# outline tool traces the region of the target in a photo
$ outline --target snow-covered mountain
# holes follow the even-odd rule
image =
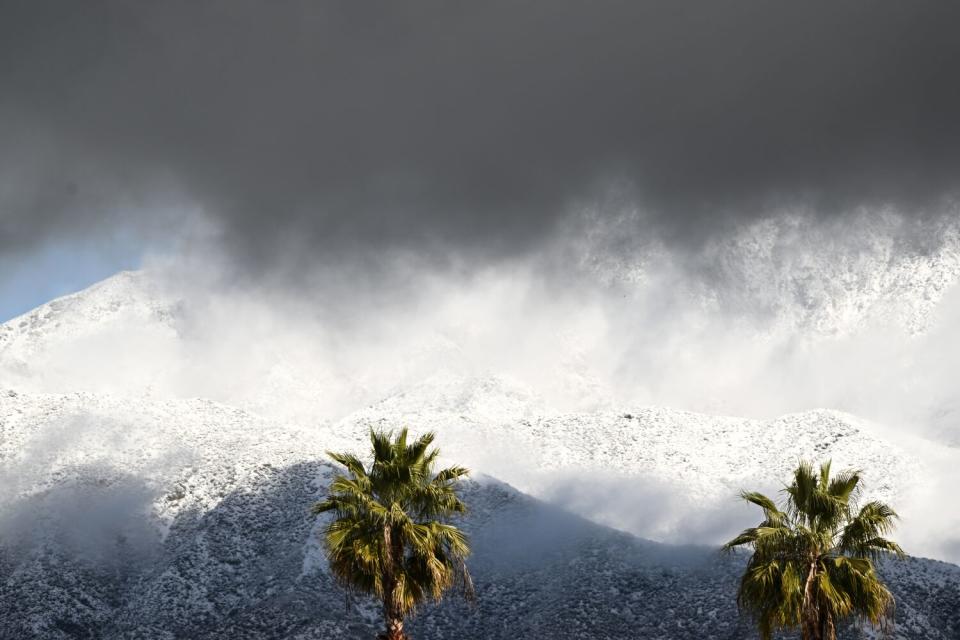
[[[544,335],[540,318],[530,336],[559,353],[548,365],[496,372],[469,341],[485,339],[456,312],[449,323],[396,346],[388,339],[360,349],[372,336],[394,337],[392,328],[351,338],[342,329],[305,340],[318,325],[284,315],[299,330],[278,335],[278,318],[256,305],[200,295],[147,273],[124,273],[77,294],[53,301],[0,327],[0,573],[3,577],[0,637],[208,638],[218,637],[367,638],[377,615],[367,602],[347,603],[326,574],[308,507],[323,491],[332,469],[323,461],[327,450],[364,451],[368,428],[408,425],[416,431],[436,430],[445,456],[476,470],[479,479],[466,488],[473,511],[465,524],[475,539],[473,566],[482,594],[477,609],[455,604],[423,610],[413,625],[418,637],[514,638],[538,633],[560,638],[751,638],[749,621],[738,618],[733,597],[741,558],[718,556],[714,548],[665,544],[714,544],[755,520],[756,514],[735,499],[742,487],[776,492],[799,457],[863,468],[869,494],[892,502],[905,518],[897,537],[915,554],[958,560],[957,515],[941,510],[943,496],[959,477],[960,449],[833,409],[806,410],[769,418],[743,418],[669,409],[617,397],[592,361],[591,332],[606,325],[593,309]],[[960,638],[960,569],[951,564],[913,560],[885,567],[899,599],[899,638]],[[952,263],[943,254],[931,281],[948,281]],[[344,362],[344,341],[356,361]],[[550,385],[535,385],[540,370]],[[536,542],[517,547],[516,537]]]
[[[852,229],[833,228],[801,215],[762,220],[717,238],[695,255],[667,251],[628,233],[638,222],[597,221],[574,241],[536,259],[463,277],[424,277],[420,286],[398,291],[355,292],[326,283],[296,291],[207,274],[195,265],[157,267],[148,272],[123,273],[79,293],[56,300],[0,326],[0,377],[7,386],[33,392],[87,391],[205,397],[267,415],[302,422],[334,420],[436,377],[513,379],[547,409],[570,412],[618,411],[637,405],[671,406],[704,413],[769,418],[819,407],[835,409],[953,443],[960,442],[960,395],[952,383],[960,356],[960,228],[954,216],[921,225],[899,216],[864,215]],[[572,285],[557,284],[542,274],[557,270],[571,277]]]
[[[457,380],[435,379],[354,413],[332,427],[337,434],[360,433],[369,428],[396,428],[407,425],[439,432],[449,454],[541,498],[557,502],[590,518],[648,538],[689,542],[717,542],[737,531],[747,509],[733,500],[744,486],[777,492],[799,459],[833,460],[838,468],[854,467],[864,469],[870,496],[900,505],[926,486],[934,472],[926,464],[930,447],[947,459],[960,460],[953,450],[916,440],[898,444],[884,437],[875,425],[836,411],[816,410],[764,420],[707,415],[657,407],[639,407],[617,412],[551,413],[525,401],[531,394],[503,379]]]
[[[0,325],[0,350],[6,364],[17,364],[27,368],[29,359],[45,349],[51,349],[81,340],[88,336],[122,332],[138,328],[153,330],[164,328],[172,335],[177,335],[174,323],[178,310],[176,301],[163,292],[158,281],[143,272],[125,271],[94,285],[86,290],[56,299],[12,320]]]
[[[850,335],[868,324],[890,324],[915,335],[935,325],[938,304],[960,279],[960,224],[955,213],[937,218],[914,220],[891,211],[863,211],[834,222],[801,212],[787,212],[757,220],[710,239],[694,257],[675,254],[654,238],[638,237],[633,230],[644,227],[642,212],[630,211],[621,216],[589,217],[578,235],[577,253],[582,266],[596,275],[602,283],[616,283],[628,289],[642,288],[663,275],[664,266],[688,260],[695,271],[678,286],[710,307],[737,311],[745,317],[760,315],[767,321],[762,325],[773,332],[784,331],[831,336]]]
[[[0,398],[0,461],[3,471],[0,638],[369,638],[378,623],[376,607],[368,601],[346,601],[327,574],[308,507],[324,492],[332,468],[322,460],[322,449],[355,446],[323,429],[303,429],[281,425],[229,407],[202,400],[125,399],[91,394],[31,395],[6,392]],[[661,545],[606,528],[534,499],[483,475],[463,488],[472,512],[464,524],[475,544],[471,565],[481,598],[475,608],[456,601],[423,610],[411,624],[417,638],[512,638],[546,634],[559,638],[752,638],[751,624],[737,614],[734,595],[742,557],[722,555],[712,548]],[[898,598],[898,638],[955,638],[960,630],[960,567],[921,559],[886,567]]]

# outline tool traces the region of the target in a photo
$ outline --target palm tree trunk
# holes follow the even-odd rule
[[[823,640],[821,629],[819,612],[816,605],[815,580],[817,572],[817,558],[811,559],[811,561],[804,589],[804,596],[802,608],[802,636],[803,640]]]
[[[824,627],[822,634],[823,640],[836,640],[836,632],[832,615],[829,611],[825,612]]]
[[[399,616],[388,618],[386,633],[383,637],[387,640],[409,640],[403,631],[403,618]]]
[[[385,555],[383,583],[384,587],[383,598],[383,610],[386,626],[385,634],[379,637],[385,640],[408,640],[403,631],[403,616],[399,609],[396,592],[397,584],[397,563],[403,554],[402,543],[393,533],[391,525],[385,525],[383,534],[384,538],[384,551]]]
[[[399,613],[394,605],[385,601],[384,606],[385,632],[377,637],[381,640],[410,640],[404,633],[404,620],[402,614]]]

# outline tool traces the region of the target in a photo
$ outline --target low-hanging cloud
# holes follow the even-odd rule
[[[162,258],[141,278],[98,302],[108,310],[76,330],[57,331],[36,343],[40,351],[7,351],[3,361],[7,384],[27,390],[137,392],[207,397],[301,420],[332,420],[430,377],[509,376],[545,405],[560,410],[624,409],[640,403],[763,418],[819,407],[839,409],[906,429],[957,438],[953,419],[960,402],[953,390],[958,302],[955,284],[960,274],[960,225],[949,217],[932,227],[903,216],[868,214],[828,223],[811,216],[779,216],[761,220],[707,244],[702,262],[657,240],[633,236],[629,230],[643,223],[640,214],[622,214],[623,223],[587,221],[587,233],[573,227],[559,231],[542,252],[461,272],[438,271],[400,254],[388,263],[394,285],[382,286],[355,265],[320,271],[303,291],[222,276],[231,270],[204,256]]]

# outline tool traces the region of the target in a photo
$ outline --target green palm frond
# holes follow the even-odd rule
[[[895,543],[885,538],[894,528],[898,516],[895,511],[886,504],[876,501],[867,503],[847,522],[842,531],[838,545],[839,549],[845,553],[854,556],[876,558],[885,553],[890,553],[901,557],[905,555],[902,549]]]
[[[347,468],[354,477],[355,478],[366,477],[366,472],[360,460],[353,455],[348,453],[337,453],[328,451],[327,454],[330,458]]]
[[[858,496],[859,485],[862,475],[861,471],[852,469],[843,471],[835,476],[826,483],[821,482],[823,486],[828,486],[827,493],[832,496],[847,502],[855,501]]]

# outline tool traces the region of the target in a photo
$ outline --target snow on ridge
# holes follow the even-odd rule
[[[89,393],[59,394],[27,394],[8,391],[0,393],[0,466],[5,485],[1,503],[42,495],[53,488],[95,477],[104,482],[136,480],[151,497],[148,508],[156,524],[161,528],[184,508],[209,509],[231,491],[246,484],[265,468],[278,468],[323,460],[326,448],[342,446],[334,436],[271,421],[245,411],[205,399],[131,398]]]
[[[543,414],[547,407],[583,410],[621,408],[634,398],[702,410],[717,408],[740,414],[767,413],[800,406],[837,405],[848,396],[860,404],[851,409],[880,419],[937,415],[953,402],[950,390],[903,398],[904,416],[883,402],[870,404],[870,394],[882,393],[871,380],[815,383],[821,370],[829,379],[835,359],[873,356],[871,345],[880,340],[876,361],[896,367],[889,386],[904,393],[898,381],[920,377],[931,368],[906,356],[930,357],[932,340],[953,340],[949,331],[915,343],[907,334],[923,332],[935,320],[949,321],[952,307],[945,302],[942,316],[933,311],[960,276],[960,234],[950,227],[927,253],[896,251],[880,232],[870,237],[863,256],[809,255],[791,243],[807,231],[802,228],[755,231],[760,237],[731,253],[721,249],[720,280],[741,282],[743,291],[715,288],[716,299],[691,309],[679,302],[678,324],[651,322],[650,337],[636,338],[645,330],[644,313],[672,292],[654,289],[648,298],[604,300],[589,308],[590,321],[565,325],[501,327],[478,342],[454,320],[435,318],[409,328],[399,319],[398,331],[381,333],[330,327],[317,317],[301,318],[290,308],[238,292],[177,292],[161,274],[126,271],[81,292],[51,302],[0,326],[0,374],[5,385],[25,390],[63,392],[78,390],[206,396],[267,415],[299,420],[337,419],[394,391],[405,393],[427,385],[437,394],[460,393],[465,413],[508,410],[503,402],[485,409],[486,394],[444,387],[440,377],[496,377],[509,386],[519,378],[534,386],[539,395],[516,391],[513,416]],[[749,322],[728,324],[730,307],[758,315]],[[907,312],[906,331],[888,331],[891,316]],[[606,321],[636,312],[638,326]],[[452,398],[417,395],[421,402],[449,404]],[[830,339],[854,332],[864,330],[848,341]],[[756,398],[747,391],[753,384],[763,388]],[[914,412],[911,397],[923,403]],[[822,312],[820,320],[801,319]]]
[[[829,222],[801,212],[784,212],[746,224],[727,234],[716,236],[692,261],[684,280],[685,294],[710,309],[752,313],[766,317],[765,330],[828,337],[849,335],[868,323],[891,324],[913,335],[929,330],[942,297],[960,281],[960,225],[951,213],[934,220],[917,222],[888,210],[856,212],[842,221]],[[630,215],[595,222],[582,247],[582,265],[605,283],[615,283],[629,289],[646,286],[658,277],[662,265],[682,269],[682,260],[657,243],[629,232],[644,216],[636,211]]]
[[[745,477],[782,459],[777,469],[790,467],[798,456],[819,460],[827,456],[837,457],[837,465],[853,465],[865,455],[876,455],[863,461],[867,466],[907,455],[878,435],[873,425],[843,412],[823,408],[788,414],[769,420],[763,420],[699,413],[657,406],[636,407],[625,411],[549,412],[535,394],[517,382],[495,376],[484,378],[443,379],[438,385],[426,383],[414,389],[402,391],[343,419],[334,429],[348,430],[354,424],[411,425],[443,431],[472,431],[545,448],[541,463],[547,467],[560,467],[566,462],[583,467],[595,462],[621,471],[653,468],[676,456],[695,466],[696,473],[727,473]]]
[[[446,381],[448,394],[435,394],[426,386],[418,391],[434,399],[434,403],[421,402],[416,393],[404,391],[332,424],[307,427],[267,419],[243,410],[203,399],[135,398],[86,393],[62,394],[0,393],[0,460],[22,491],[36,491],[72,468],[96,466],[142,477],[158,487],[186,482],[195,467],[235,468],[233,483],[262,462],[286,465],[325,459],[325,451],[347,449],[364,455],[368,429],[409,427],[416,432],[435,430],[445,458],[497,478],[541,498],[566,502],[558,487],[576,477],[593,477],[599,504],[609,486],[622,485],[628,492],[656,489],[673,502],[660,521],[652,520],[632,533],[659,540],[669,535],[670,528],[699,510],[730,504],[740,488],[778,489],[799,457],[819,461],[832,458],[837,468],[855,466],[865,469],[870,495],[895,503],[923,478],[925,465],[911,452],[880,438],[865,423],[840,412],[822,410],[793,414],[767,421],[708,415],[655,407],[588,413],[538,413],[531,411],[522,388],[494,379]],[[585,516],[613,525],[587,503],[578,507],[575,500],[566,504]],[[638,493],[641,502],[653,497]]]
[[[843,412],[821,409],[785,415],[771,420],[716,416],[653,406],[583,413],[533,412],[518,409],[513,397],[524,393],[497,379],[445,381],[446,393],[434,393],[429,386],[402,393],[356,412],[331,427],[334,431],[359,437],[368,429],[409,426],[417,431],[436,430],[445,456],[514,485],[526,493],[561,504],[586,517],[655,540],[668,540],[683,528],[695,530],[694,538],[683,542],[715,542],[740,525],[745,512],[734,501],[741,489],[759,489],[776,493],[802,458],[818,463],[832,458],[835,469],[854,467],[865,471],[866,496],[898,504],[927,481],[928,468],[916,451],[887,439],[874,425]],[[490,392],[481,402],[463,388]],[[453,400],[444,407],[437,402],[444,396]],[[582,478],[589,478],[589,490],[583,490]],[[646,510],[652,511],[648,519],[636,516]],[[715,528],[709,521],[711,516],[720,520]],[[685,525],[697,517],[697,527]],[[625,518],[622,510],[634,513]]]
[[[57,298],[19,316],[13,318],[0,325],[0,347],[17,339],[38,341],[51,333],[53,328],[63,331],[80,328],[85,324],[94,324],[106,321],[116,314],[132,311],[142,313],[145,319],[169,323],[177,302],[162,292],[158,283],[147,273],[141,270],[128,270],[119,272],[80,291]]]
[[[831,228],[818,226],[813,220],[797,215],[760,220],[706,246],[698,270],[691,273],[681,292],[706,311],[740,310],[773,320],[766,331],[828,336],[846,335],[871,322],[894,322],[910,334],[924,333],[934,319],[934,312],[944,295],[960,281],[960,224],[950,221],[912,232],[904,220],[892,214],[864,215],[858,217],[857,231],[842,239]],[[126,314],[143,322],[155,322],[174,329],[181,302],[174,292],[148,271],[123,271],[81,291],[58,298],[0,325],[0,356],[13,346],[17,355],[32,353],[43,340],[69,338]],[[653,269],[646,251],[654,251],[657,261],[669,266],[674,261],[660,248],[655,251],[643,242],[636,246],[621,239],[618,251],[595,254],[613,237],[619,238],[623,230],[615,225],[600,234],[600,239],[579,249],[585,255],[584,264],[613,262],[596,272],[600,283],[645,287],[649,277],[635,281],[630,261],[639,261]],[[622,279],[609,275],[610,270],[623,273]]]
[[[176,319],[180,306],[179,301],[167,292],[147,273],[140,271],[123,271],[84,290],[51,301],[0,325],[0,373],[5,369],[7,374],[29,387],[41,376],[57,375],[58,371],[50,371],[45,368],[44,356],[50,351],[74,354],[73,361],[97,361],[97,351],[122,350],[124,345],[135,339],[139,344],[155,344],[159,349],[174,343],[178,337]]]
[[[850,333],[866,322],[879,319],[895,323],[911,334],[923,333],[930,325],[933,311],[947,290],[960,281],[960,228],[954,219],[923,229],[915,229],[903,218],[890,212],[862,212],[855,217],[851,229],[840,230],[819,224],[806,217],[794,216],[759,221],[720,241],[710,249],[720,265],[720,271],[727,280],[744,283],[742,292],[735,295],[734,303],[751,301],[769,309],[788,327],[811,330],[824,335],[842,335]]]
[[[331,466],[322,461],[325,449],[365,450],[365,428],[378,414],[374,406],[359,419],[307,430],[204,399],[131,398],[88,393],[34,395],[0,390],[0,467],[5,478],[34,466],[12,505],[22,517],[43,512],[47,528],[30,527],[28,550],[2,556],[12,571],[0,612],[0,623],[19,629],[28,624],[50,638],[67,638],[57,630],[61,619],[106,637],[221,637],[225,629],[271,638],[289,637],[292,629],[301,629],[305,637],[326,639],[369,636],[360,601],[345,611],[342,592],[333,584],[316,538],[318,523],[305,508],[325,490]],[[734,591],[741,560],[706,549],[660,546],[588,522],[531,499],[479,468],[477,480],[463,487],[471,511],[464,526],[476,544],[471,563],[481,594],[480,611],[462,608],[456,601],[425,610],[410,623],[417,636],[437,640],[450,637],[516,638],[518,623],[560,638],[622,637],[638,631],[656,635],[665,608],[671,609],[672,638],[701,638],[721,627],[729,638],[748,638],[756,634],[749,620],[737,616]],[[681,473],[698,448],[722,445],[721,439],[743,427],[744,420],[647,407],[626,413],[560,414],[493,425],[461,413],[468,401],[431,414],[396,416],[383,409],[381,419],[418,417],[415,429],[437,427],[447,456],[468,463],[472,448],[458,437],[467,429],[493,443],[513,432],[554,448],[543,460],[575,466],[581,478],[591,479],[588,469],[615,455],[674,450],[669,464],[683,482],[695,476]],[[948,638],[960,573],[957,566],[913,560],[891,567],[902,623],[898,638]],[[747,426],[784,434],[774,439],[786,446],[798,433],[834,447],[847,438],[859,446],[870,444],[860,426],[838,412],[816,411]],[[77,558],[69,532],[87,532],[96,520],[97,545]],[[537,539],[531,549],[515,542],[518,528]],[[138,517],[143,507],[157,532],[149,536]],[[128,577],[110,568],[130,557]],[[478,389],[510,388],[502,381],[489,381]],[[693,422],[690,437],[677,433],[676,426]],[[612,433],[624,437],[605,448],[599,445]],[[941,589],[939,602],[926,597],[932,585]],[[73,501],[83,504],[89,515],[68,508]],[[102,565],[89,559],[89,551],[100,553]],[[685,450],[669,444],[681,437]]]
[[[113,436],[123,442],[142,436],[145,449],[174,450],[173,444],[195,442],[194,450],[259,451],[264,447],[243,431],[277,434],[277,442],[303,437],[303,447],[321,459],[326,448],[353,448],[362,452],[367,428],[377,426],[437,430],[444,453],[451,459],[501,479],[533,495],[564,504],[581,515],[655,539],[666,539],[685,518],[705,509],[729,506],[740,488],[779,489],[798,458],[833,459],[837,467],[863,467],[871,493],[896,504],[915,487],[933,478],[932,488],[951,476],[942,474],[960,452],[932,444],[922,451],[892,439],[869,423],[836,411],[816,410],[764,420],[711,415],[610,401],[597,411],[559,412],[539,393],[512,376],[471,372],[468,366],[433,367],[457,356],[457,344],[442,341],[426,356],[428,377],[412,375],[379,401],[352,411],[379,388],[371,383],[372,392],[354,393],[356,380],[338,378],[336,369],[303,370],[301,360],[294,359],[265,379],[249,374],[237,393],[221,406],[152,392],[151,375],[178,378],[180,360],[163,360],[192,355],[177,334],[177,301],[142,273],[124,273],[71,297],[42,306],[3,330],[18,339],[0,344],[0,361],[8,368],[11,354],[26,354],[53,341],[68,349],[83,343],[84,332],[102,333],[94,347],[120,345],[101,362],[92,348],[54,390],[65,388],[90,366],[101,366],[139,383],[110,394],[24,394],[20,402],[40,402],[62,425],[65,418],[57,403],[79,415],[104,415],[101,443]],[[272,408],[323,393],[339,394],[348,400],[344,418],[301,429],[302,413],[278,420],[267,420]],[[655,502],[661,516],[646,521],[614,522],[603,503],[603,494],[618,490],[618,479],[633,492],[638,508]],[[159,354],[147,364],[158,367],[159,374],[139,361],[123,362],[123,340],[116,340],[116,328],[148,331],[146,343]],[[7,378],[0,367],[1,384],[24,392],[37,372],[44,359],[24,357],[22,375]],[[589,476],[598,497],[576,494],[573,478]],[[123,432],[123,425],[137,424],[141,414],[145,425],[158,425],[166,415],[172,424]],[[14,414],[6,414],[0,427],[17,439]],[[707,531],[706,518],[694,534],[716,540],[718,531]],[[188,371],[199,379],[212,375],[209,367]],[[934,458],[948,465],[928,473],[928,461]],[[88,460],[108,459],[105,443]],[[229,404],[247,409],[241,417],[231,418]],[[191,415],[216,415],[209,424],[197,422]],[[263,449],[280,461],[289,459],[281,450]],[[130,445],[124,460],[139,460],[137,450]],[[17,403],[0,397],[0,407]],[[46,376],[58,374],[53,367],[40,373]]]

